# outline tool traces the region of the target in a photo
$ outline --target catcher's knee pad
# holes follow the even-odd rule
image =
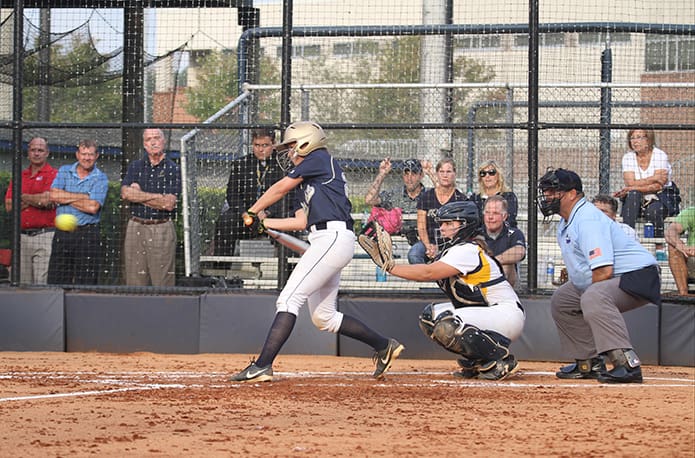
[[[317,309],[311,315],[312,322],[319,330],[337,333],[341,325],[343,317],[342,313],[334,310],[328,311],[321,311]]]
[[[450,351],[464,356],[469,359],[487,361],[501,359],[509,355],[508,346],[510,340],[500,334],[493,331],[483,331],[472,325],[467,325],[451,312],[446,312],[436,320],[433,331],[433,338],[445,348]]]
[[[418,324],[423,333],[428,337],[432,338],[434,327],[433,306],[432,302],[425,307],[421,313],[418,318]]]

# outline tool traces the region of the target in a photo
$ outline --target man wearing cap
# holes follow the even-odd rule
[[[557,237],[570,280],[558,288],[551,297],[551,311],[563,347],[577,362],[563,367],[555,375],[562,379],[596,379],[603,383],[642,383],[641,364],[632,346],[622,313],[649,303],[660,304],[660,280],[656,259],[635,240],[629,237],[610,219],[584,197],[581,179],[575,172],[564,169],[549,170],[538,182],[537,204],[544,217],[560,214]],[[604,358],[612,363],[612,370],[606,370]]]
[[[365,197],[365,204],[389,209],[394,208],[402,208],[402,214],[410,216],[403,218],[403,223],[400,233],[405,236],[412,248],[408,254],[409,263],[417,263],[420,258],[424,257],[424,252],[419,256],[412,252],[420,245],[415,245],[418,240],[417,223],[414,217],[417,213],[417,206],[418,198],[425,187],[422,182],[423,170],[436,185],[436,176],[433,171],[431,162],[414,159],[408,159],[403,162],[403,185],[379,192],[383,182],[392,169],[391,159],[387,157],[380,163],[378,175],[370,186]]]

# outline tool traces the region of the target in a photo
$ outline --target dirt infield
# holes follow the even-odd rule
[[[0,353],[0,456],[321,456],[553,456],[580,457],[609,455],[629,457],[642,456],[694,457],[695,453],[695,369],[678,367],[644,367],[644,385],[601,385],[594,381],[564,381],[553,377],[558,364],[522,362],[522,371],[503,383],[453,380],[454,361],[398,359],[384,382],[371,379],[372,365],[369,359],[280,355],[275,365],[276,381],[257,385],[230,385],[225,377],[248,364],[248,355],[161,355],[145,353],[122,355],[87,353]]]

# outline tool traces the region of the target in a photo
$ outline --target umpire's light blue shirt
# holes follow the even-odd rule
[[[558,227],[557,238],[568,273],[569,279],[577,288],[583,291],[592,284],[592,270],[604,266],[613,265],[613,276],[619,276],[624,273],[634,271],[657,263],[653,255],[634,239],[627,236],[617,223],[608,217],[584,197],[575,204],[567,221],[561,219]]]
[[[80,178],[77,172],[78,161],[70,165],[65,165],[61,166],[51,186],[53,188],[60,189],[74,193],[83,193],[89,195],[89,199],[97,201],[100,205],[100,210],[95,214],[91,214],[83,212],[71,205],[59,205],[57,208],[57,215],[68,213],[76,216],[78,221],[78,226],[83,226],[89,224],[94,224],[100,222],[100,214],[104,204],[108,190],[108,177],[99,169],[95,165],[90,173],[84,178]]]

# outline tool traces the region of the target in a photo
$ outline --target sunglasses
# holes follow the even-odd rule
[[[497,171],[493,169],[494,170],[483,170],[479,172],[479,176],[481,177],[485,177],[486,175],[495,176],[497,173]]]

